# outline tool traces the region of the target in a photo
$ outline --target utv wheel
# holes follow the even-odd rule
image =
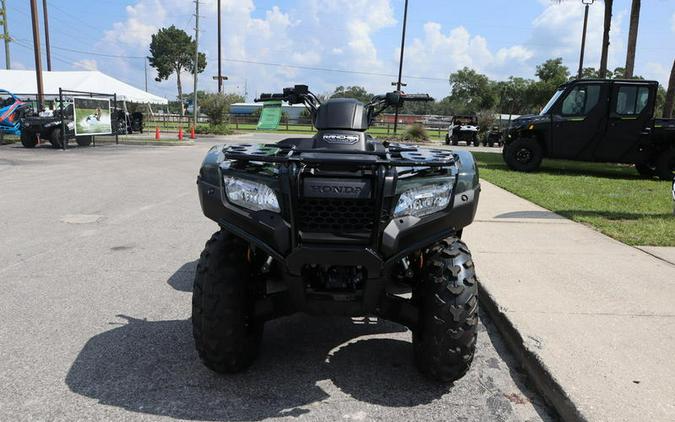
[[[456,137],[452,137],[451,139],[451,143],[453,146],[457,146],[458,144],[458,139]]]
[[[445,145],[450,145],[450,140],[451,142],[449,135],[446,134],[445,139]]]
[[[81,137],[76,137],[76,141],[79,147],[80,146],[88,146],[92,144],[93,138],[92,136],[79,136]]]
[[[62,148],[63,146],[63,138],[61,135],[61,129],[59,128],[54,128],[49,134],[49,141],[51,144],[53,148]]]
[[[539,167],[543,158],[543,151],[539,143],[534,140],[521,138],[516,140],[503,148],[503,158],[508,167],[515,171],[530,172],[537,170]]]
[[[675,176],[675,148],[671,148],[671,149],[664,151],[659,157],[656,162],[656,174],[660,179],[665,180],[672,181]]]
[[[469,369],[475,352],[478,320],[477,281],[469,250],[463,242],[455,238],[449,238],[436,245],[427,257],[422,275],[423,282],[413,295],[413,300],[420,307],[419,324],[413,331],[413,344],[415,360],[419,370],[429,378],[442,382],[451,382],[463,376]]]
[[[653,165],[645,164],[635,164],[635,167],[637,171],[641,176],[651,178],[656,175],[656,170],[654,166]]]
[[[197,351],[201,359],[207,367],[218,373],[232,373],[239,372],[250,366],[258,355],[264,323],[253,319],[253,311],[255,295],[253,284],[250,278],[251,266],[247,260],[248,244],[237,237],[222,231],[214,234],[207,243],[198,263],[193,289],[192,316],[193,334]]]
[[[26,148],[34,148],[37,144],[37,138],[36,134],[30,131],[25,130],[21,132],[21,136],[20,137],[22,145]]]

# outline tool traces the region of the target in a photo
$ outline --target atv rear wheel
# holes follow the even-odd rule
[[[23,130],[20,137],[22,145],[27,148],[34,148],[37,144],[37,138],[36,134],[31,131],[25,130]]]
[[[539,167],[543,158],[543,150],[536,140],[520,138],[516,140],[503,148],[503,158],[508,167],[515,171],[530,172],[537,170]]]
[[[76,141],[79,147],[80,146],[90,146],[93,140],[93,136],[79,136],[81,137],[76,137]]]
[[[418,326],[413,330],[413,344],[415,360],[419,370],[428,377],[441,382],[451,382],[463,376],[468,370],[473,359],[476,345],[478,317],[477,280],[468,247],[458,238],[449,238],[435,245],[427,256],[422,273],[423,281],[413,294],[413,300],[420,309]]]
[[[198,263],[193,289],[192,312],[193,335],[199,356],[207,367],[218,373],[232,373],[239,372],[250,366],[258,355],[262,336],[264,323],[253,319],[255,293],[252,289],[256,285],[250,281],[251,266],[247,257],[249,244],[226,232],[222,231],[214,234],[207,243]]]
[[[446,133],[445,140],[445,145],[450,145],[451,140],[449,135],[447,134]]]
[[[459,142],[456,136],[452,136],[454,137],[451,137],[451,143],[453,146],[457,146]]]
[[[656,162],[656,174],[660,179],[665,180],[672,181],[675,177],[675,148],[670,148],[662,153],[658,158]]]

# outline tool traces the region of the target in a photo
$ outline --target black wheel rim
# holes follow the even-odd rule
[[[517,161],[524,164],[529,163],[532,159],[532,151],[529,149],[525,147],[521,147],[520,149],[516,151],[515,157]]]

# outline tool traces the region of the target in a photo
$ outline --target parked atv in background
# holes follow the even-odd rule
[[[4,89],[0,89],[0,134],[7,134],[19,136],[21,135],[21,118],[26,114],[31,112],[30,104],[22,101],[12,93]]]
[[[496,146],[495,145],[499,147],[503,145],[502,138],[503,134],[499,127],[500,126],[493,126],[490,130],[485,133],[483,141],[483,145],[490,147]]]
[[[202,211],[221,227],[206,244],[197,267],[193,290],[192,313],[193,332],[198,354],[207,367],[222,373],[240,372],[252,364],[258,354],[265,321],[299,312],[317,315],[375,316],[405,324],[412,330],[415,362],[420,371],[433,379],[449,383],[468,371],[475,351],[478,319],[477,278],[469,249],[461,239],[463,229],[473,221],[480,191],[477,169],[471,154],[378,141],[366,132],[378,114],[390,107],[399,107],[408,101],[430,101],[429,95],[407,95],[398,91],[375,97],[367,105],[350,98],[332,98],[323,103],[302,84],[275,94],[262,94],[260,101],[273,100],[306,105],[318,132],[313,138],[289,138],[274,144],[219,145],[212,148],[205,157],[197,181]]]
[[[658,83],[654,81],[632,80],[602,80],[584,79],[572,81],[560,86],[539,115],[523,117],[516,120],[508,131],[503,152],[504,161],[511,169],[519,171],[534,171],[539,168],[543,158],[555,158],[579,161],[605,162],[633,164],[641,175],[648,177],[657,176],[664,180],[672,180],[675,175],[675,119],[654,119],[654,113]]]
[[[479,130],[478,123],[478,119],[476,115],[460,115],[456,116],[453,116],[452,122],[446,135],[445,144],[457,145],[461,142],[465,142],[467,146],[479,146],[479,140],[478,136]]]
[[[81,136],[75,137],[73,118],[73,105],[72,102],[65,105],[62,112],[60,107],[54,106],[54,110],[46,110],[39,113],[32,113],[27,115],[21,119],[21,124],[22,128],[21,139],[22,145],[27,148],[34,148],[38,143],[38,136],[40,140],[47,140],[55,148],[59,148],[63,147],[64,137],[62,131],[62,122],[65,122],[65,133],[66,139],[75,139],[79,146],[89,146],[93,140],[93,136]]]

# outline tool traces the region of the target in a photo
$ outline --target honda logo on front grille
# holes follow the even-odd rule
[[[370,198],[370,182],[366,180],[325,179],[321,178],[306,178],[304,181],[304,196],[315,198],[347,198],[351,199],[358,198]]]

